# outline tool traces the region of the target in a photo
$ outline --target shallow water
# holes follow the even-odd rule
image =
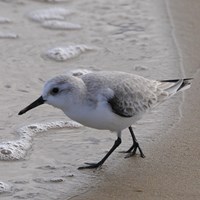
[[[79,68],[93,70],[119,70],[142,75],[149,78],[164,79],[181,77],[179,58],[171,33],[171,27],[164,2],[159,0],[154,1],[146,0],[123,0],[111,1],[101,0],[91,1],[87,0],[67,1],[35,1],[17,0],[15,1],[0,1],[0,20],[0,33],[11,33],[17,35],[16,38],[0,36],[1,57],[0,62],[0,87],[1,91],[0,102],[1,115],[0,122],[0,146],[6,142],[20,139],[18,131],[25,127],[34,127],[36,123],[44,126],[50,122],[64,121],[68,120],[62,112],[49,106],[42,106],[22,116],[16,115],[20,110],[38,97],[42,88],[44,81],[57,74],[65,73],[70,70]],[[95,161],[101,159],[112,145],[116,137],[113,133],[106,131],[100,131],[84,127],[74,128],[66,128],[61,127],[54,129],[48,129],[28,139],[30,143],[27,147],[19,147],[26,150],[24,155],[18,161],[6,161],[1,156],[0,167],[0,199],[66,199],[88,190],[99,181],[103,180],[105,173],[109,173],[117,166],[126,164],[126,160],[117,151],[109,158],[102,170],[92,171],[94,170],[78,171],[77,168],[86,161]],[[178,106],[182,97],[180,95],[165,103],[151,113],[146,115],[136,126],[136,135],[146,153],[153,140],[158,140],[180,117]],[[60,62],[47,58],[44,54],[53,48],[75,46],[83,43],[87,47],[95,47],[95,51],[91,51],[81,54],[75,52],[73,59],[67,59]],[[60,21],[60,26],[66,26],[63,22],[81,25],[82,29],[68,30],[57,27],[50,29],[45,28],[41,25],[51,19]],[[128,149],[130,143],[127,129],[123,137],[123,143],[119,150]],[[37,16],[37,22],[30,20],[30,16]],[[8,148],[3,154],[11,155]],[[151,156],[151,151],[146,154]]]

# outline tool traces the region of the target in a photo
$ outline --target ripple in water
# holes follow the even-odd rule
[[[40,124],[34,124],[26,126],[23,127],[18,130],[17,133],[19,135],[19,139],[11,141],[4,141],[0,143],[0,160],[8,160],[6,161],[13,160],[18,160],[24,158],[30,148],[32,144],[33,137],[38,133],[44,132],[50,129],[61,128],[77,128],[82,126],[79,123],[71,121],[54,121],[56,122],[51,122]]]
[[[45,9],[37,10],[36,10],[29,13],[28,16],[31,20],[38,22],[42,22],[46,20],[64,20],[65,18],[65,16],[72,14],[72,11],[62,8],[56,7],[52,8]]]
[[[43,22],[42,25],[43,27],[56,30],[75,30],[83,28],[78,24],[76,24],[68,22],[56,20],[47,20]]]
[[[50,3],[57,3],[67,1],[65,0],[34,0],[36,1]]]
[[[62,47],[58,47],[48,50],[46,54],[47,57],[56,61],[65,61],[72,58],[79,56],[80,54],[85,52],[87,51],[96,50],[96,48],[87,46],[85,45],[73,45],[75,46]]]

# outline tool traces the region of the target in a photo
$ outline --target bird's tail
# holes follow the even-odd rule
[[[180,91],[186,90],[186,89],[190,88],[191,84],[191,82],[193,78],[184,78],[186,79],[181,79],[167,80],[163,80],[159,81],[160,83],[159,88],[163,89],[164,91],[168,93],[169,96],[171,96]]]

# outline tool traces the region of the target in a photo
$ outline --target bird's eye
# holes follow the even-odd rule
[[[58,93],[59,91],[60,90],[56,87],[51,90],[51,94],[54,95]]]

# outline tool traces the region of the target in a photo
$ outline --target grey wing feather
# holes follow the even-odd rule
[[[103,72],[93,73],[85,75],[81,77],[85,83],[87,87],[88,93],[88,98],[95,99],[94,94],[102,93],[102,91],[107,91],[112,90],[114,94],[109,96],[107,95],[103,95],[108,97],[107,100],[113,112],[118,115],[124,117],[131,117],[139,113],[144,112],[154,104],[157,100],[156,91],[154,91],[156,87],[155,86],[156,83],[154,81],[148,80],[142,77],[135,75],[124,73],[114,72],[116,73]]]
[[[125,117],[132,117],[133,115],[133,111],[132,113],[129,108],[129,111],[130,112],[125,112],[125,108],[122,106],[122,102],[120,100],[117,96],[114,96],[114,97],[108,100],[108,102],[110,105],[114,113],[120,116]]]
[[[97,72],[95,73],[87,73],[79,74],[81,78],[85,84],[88,92],[88,99],[90,99],[92,105],[95,106],[98,104],[99,98],[99,93],[102,98],[107,101],[111,108],[114,113],[120,116],[125,117],[132,117],[135,115],[142,113],[164,101],[175,94],[176,92],[181,91],[190,87],[191,82],[191,78],[183,79],[169,80],[165,80],[159,81],[146,79],[140,76],[135,75],[121,72]]]
[[[134,117],[132,116],[139,114],[137,113],[142,113],[149,109],[151,106],[157,102],[157,98],[156,94],[147,87],[144,87],[140,81],[136,84],[132,83],[133,82],[127,83],[127,82],[121,85],[115,90],[115,95],[111,98],[108,101],[114,113],[115,113],[120,116],[125,117]]]

